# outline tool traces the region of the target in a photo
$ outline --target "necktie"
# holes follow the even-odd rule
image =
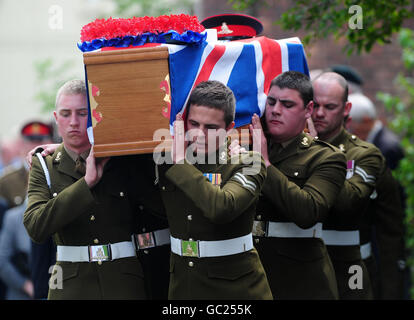
[[[85,160],[81,157],[79,156],[76,161],[75,168],[76,172],[78,172],[82,174],[83,175],[85,175],[86,171],[86,167]]]

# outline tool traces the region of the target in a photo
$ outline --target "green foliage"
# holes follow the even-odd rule
[[[191,14],[193,11],[193,7],[195,0],[156,0],[158,1],[150,0],[113,0],[116,6],[116,10],[115,14],[120,17],[124,17],[127,18],[135,16],[154,16],[167,15],[175,13],[181,13],[185,12]]]
[[[356,53],[369,52],[375,43],[381,44],[390,43],[393,33],[400,31],[403,21],[414,16],[410,8],[412,1],[408,0],[368,0],[364,1],[352,0],[325,0],[321,1],[305,0],[291,1],[295,5],[281,15],[281,19],[276,22],[284,29],[296,31],[301,30],[306,30],[306,36],[301,39],[305,46],[315,40],[325,38],[331,34],[337,39],[344,37],[348,40],[344,48],[348,54]],[[244,10],[253,4],[261,3],[266,4],[266,0],[228,0],[233,4],[233,8],[237,10]],[[356,20],[358,12],[349,9],[354,5],[358,5],[362,10],[362,29],[349,27]]]
[[[35,61],[34,66],[36,74],[36,84],[37,92],[35,95],[35,100],[41,103],[41,112],[49,112],[55,108],[55,99],[57,91],[65,82],[71,79],[76,78],[71,71],[74,65],[74,61],[65,61],[59,64],[54,62],[52,58],[46,58],[46,59]]]
[[[414,31],[407,29],[402,29],[399,36],[399,41],[403,50],[402,55],[402,60],[404,64],[405,70],[404,74],[400,73],[396,78],[395,83],[399,91],[397,95],[391,95],[387,93],[378,93],[377,97],[381,100],[389,111],[393,113],[394,118],[390,124],[391,128],[402,137],[401,143],[405,153],[405,157],[401,161],[397,169],[393,173],[404,187],[407,196],[406,207],[406,216],[405,220],[406,226],[406,244],[410,252],[414,252],[414,77]],[[414,266],[414,258],[412,254],[408,261],[408,265]],[[414,288],[412,288],[412,297],[414,297]]]

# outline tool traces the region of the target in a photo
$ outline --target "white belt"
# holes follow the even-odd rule
[[[133,234],[132,237],[133,243],[135,246],[136,250],[140,250],[144,249],[153,248],[153,247],[165,245],[170,243],[170,232],[168,228],[160,230],[139,234]]]
[[[123,258],[132,257],[136,256],[134,247],[131,241],[125,241],[112,244],[103,245],[83,246],[57,246],[57,261],[78,262],[92,262],[111,261],[117,259]]]
[[[310,228],[304,229],[299,227],[295,224],[290,222],[272,222],[254,221],[253,228],[253,235],[258,236],[270,237],[291,238],[322,238],[322,223],[317,223]]]
[[[346,246],[355,245],[359,245],[360,243],[360,239],[359,232],[358,230],[350,231],[325,230],[324,230],[323,230],[322,234],[322,238],[326,245]]]
[[[360,246],[361,257],[362,259],[366,259],[370,257],[372,253],[371,243],[369,242]]]
[[[195,241],[191,239],[187,240],[183,240],[175,238],[171,236],[171,251],[176,254],[181,256],[200,257],[198,258],[209,257],[215,257],[231,255],[240,253],[248,251],[253,249],[253,244],[252,233],[241,237],[226,240],[212,241]]]

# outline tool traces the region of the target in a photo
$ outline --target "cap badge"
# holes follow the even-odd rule
[[[221,34],[229,34],[233,33],[233,30],[229,29],[229,28],[225,22],[223,22],[221,28],[221,30],[216,33]]]

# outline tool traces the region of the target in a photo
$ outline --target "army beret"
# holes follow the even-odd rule
[[[51,126],[42,122],[38,121],[33,121],[28,123],[27,123],[22,127],[21,132],[23,138],[30,140],[37,140],[42,141],[42,140],[51,138],[53,133],[53,130]]]
[[[219,40],[235,40],[239,39],[250,38],[259,35],[263,30],[263,26],[261,22],[257,19],[248,15],[240,14],[222,14],[208,17],[201,21],[201,24],[207,29],[217,29],[217,35]]]
[[[362,78],[360,75],[356,70],[349,66],[345,65],[335,65],[330,68],[332,71],[341,75],[348,81],[362,86],[363,82]]]

